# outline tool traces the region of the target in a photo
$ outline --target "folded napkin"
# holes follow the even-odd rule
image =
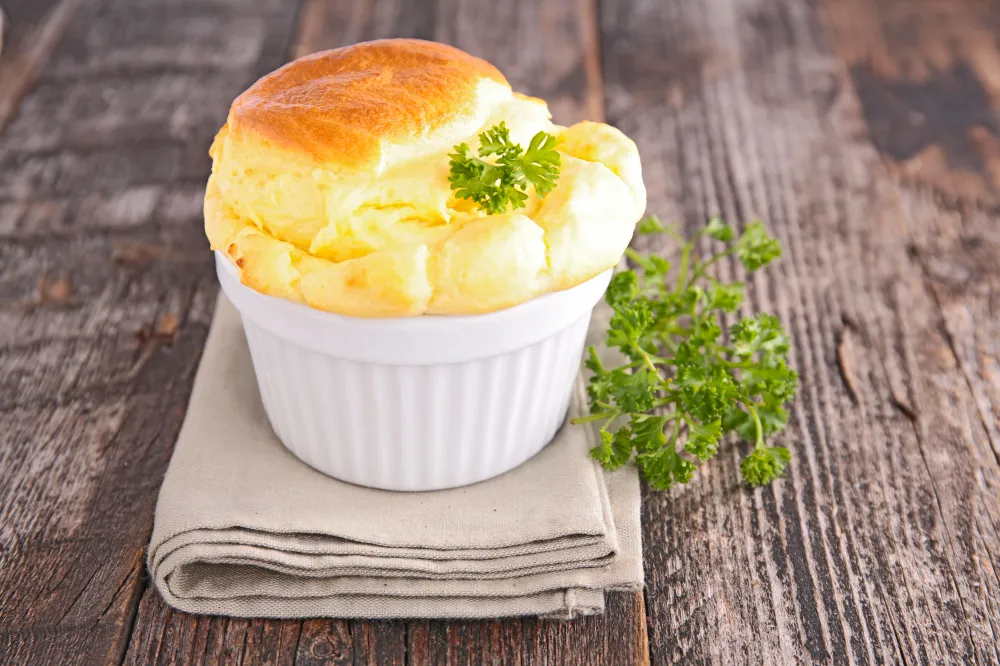
[[[265,417],[238,313],[221,295],[184,423],[158,499],[148,561],[155,585],[169,605],[190,612],[249,617],[398,617],[470,618],[527,615],[570,617],[603,611],[605,589],[635,589],[642,584],[638,478],[632,468],[606,473],[586,455],[595,438],[592,428],[567,425],[536,457],[504,475],[468,487],[434,492],[406,493],[368,489],[332,479],[300,462],[278,442]],[[577,380],[571,410],[579,413],[585,401],[583,381]]]

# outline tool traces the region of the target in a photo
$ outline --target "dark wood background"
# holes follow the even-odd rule
[[[544,664],[567,663],[997,664],[1000,660],[1000,227],[1000,3],[983,0],[491,0],[0,0],[10,19],[0,66],[0,362],[0,664]],[[784,260],[753,279],[750,306],[778,313],[791,331],[802,388],[784,441],[795,455],[788,477],[761,491],[739,485],[735,447],[671,494],[646,492],[643,515],[646,573],[645,594],[611,594],[606,615],[567,623],[526,619],[475,622],[255,621],[191,616],[168,609],[148,583],[143,562],[158,488],[182,419],[218,288],[202,231],[201,200],[209,163],[206,150],[233,97],[259,76],[297,54],[383,36],[413,36],[449,42],[496,63],[518,89],[548,99],[558,122],[605,118],[640,145],[652,211],[694,229],[715,211],[740,224],[760,215],[787,248]]]

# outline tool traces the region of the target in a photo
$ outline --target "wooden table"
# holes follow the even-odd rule
[[[0,663],[399,664],[711,663],[898,664],[1000,662],[1000,144],[1000,3],[981,0],[325,0],[0,0],[11,20],[0,75],[0,335]],[[201,201],[209,164],[206,148],[235,94],[292,55],[383,36],[413,36],[449,42],[498,64],[517,89],[548,99],[558,122],[606,118],[640,145],[652,212],[694,229],[714,211],[741,223],[760,215],[786,247],[785,259],[752,280],[750,306],[778,313],[791,331],[802,385],[784,441],[795,454],[788,478],[751,492],[738,482],[739,447],[731,446],[689,485],[667,493],[646,492],[643,513],[646,577],[645,594],[611,594],[606,615],[567,623],[526,619],[475,622],[255,621],[193,616],[168,609],[150,586],[143,560],[159,486],[185,409],[218,288],[202,231]]]

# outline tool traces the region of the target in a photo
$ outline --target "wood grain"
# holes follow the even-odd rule
[[[886,159],[892,171],[904,181],[934,187],[947,195],[997,203],[1000,189],[1000,53],[995,36],[1000,32],[1000,14],[995,3],[973,0],[840,0],[822,3],[837,52],[850,71],[865,114],[873,142]]]
[[[592,0],[565,3],[537,0],[515,3],[482,3],[469,0],[440,0],[436,2],[407,2],[403,0],[372,0],[364,2],[341,0],[310,0],[301,13],[299,39],[292,52],[301,55],[365,40],[391,36],[429,39],[452,44],[475,55],[489,59],[504,73],[515,89],[547,100],[556,122],[570,124],[583,119],[600,119],[603,115],[603,97],[595,4]]]
[[[0,51],[0,133],[13,116],[22,97],[46,63],[73,17],[81,0],[7,0],[0,8],[0,28],[3,32],[0,37],[3,47]]]
[[[998,425],[1000,389],[1000,334],[996,318],[998,240],[995,229],[1000,192],[1000,114],[1000,46],[994,38],[1000,25],[1000,9],[995,4],[965,0],[949,3],[925,1],[913,3],[882,1],[856,4],[853,15],[843,12],[844,7],[827,8],[836,50],[850,67],[867,118],[886,102],[907,110],[909,118],[887,131],[888,121],[878,127],[869,122],[871,139],[897,183],[902,222],[908,233],[908,256],[921,269],[923,281],[940,316],[938,325],[950,351],[947,378],[936,377],[931,389],[944,385],[967,394],[966,400],[975,407],[961,426],[986,447],[974,451],[974,461],[989,467],[991,449],[994,460],[1000,460]],[[997,556],[996,504],[986,504],[972,521],[958,522],[955,533],[963,541],[973,542],[971,571],[979,569],[995,579]],[[964,600],[971,597],[971,612],[976,621],[970,628],[971,639],[995,646],[1000,627],[995,587],[983,589],[974,581],[955,580]],[[871,17],[867,35],[878,31],[884,37],[867,43],[856,30],[859,16]],[[945,491],[965,498],[970,492],[968,486],[946,476]],[[984,649],[985,661],[998,658],[995,649]],[[968,545],[957,550],[962,563]],[[914,154],[900,153],[899,147],[909,147]],[[992,520],[992,530],[980,524]],[[990,484],[991,475],[977,482]]]
[[[707,4],[675,0],[654,4],[621,0],[601,3],[608,118],[636,139],[642,150],[651,208],[693,230],[715,211],[740,224],[762,215],[787,250],[783,261],[751,281],[750,307],[776,312],[790,329],[802,385],[784,441],[796,455],[787,479],[750,493],[738,483],[738,447],[699,474],[694,483],[669,494],[647,493],[644,507],[648,613],[652,658],[657,663],[996,663],[998,580],[995,571],[1000,475],[983,412],[989,398],[971,389],[934,289],[912,248],[928,221],[912,214],[874,144],[871,122],[881,111],[864,108],[849,67],[833,51],[820,13],[807,1],[716,0]],[[964,328],[970,373],[981,372],[975,353],[988,344]]]
[[[208,163],[204,148],[227,113],[228,101],[260,73],[281,63],[295,18],[275,3],[231,1],[205,8],[191,3],[81,2],[69,22],[67,11],[78,3],[3,3],[13,19],[29,20],[18,8],[38,9],[38,28],[13,45],[21,53],[52,55],[0,141],[0,433],[0,664],[120,663],[145,583],[144,550],[149,537],[155,496],[181,422],[216,291],[210,258],[203,253],[201,201]],[[151,43],[145,38],[166,24],[182,35],[200,35],[195,59],[190,41]],[[121,76],[124,61],[133,73]],[[14,90],[3,85],[3,100]]]
[[[836,49],[851,68],[853,79],[867,81],[872,106],[898,98],[897,91],[906,89],[910,98],[925,101],[935,98],[952,101],[929,115],[910,108],[911,119],[889,129],[888,117],[881,128],[870,127],[872,141],[899,182],[900,198],[910,230],[912,258],[919,264],[942,315],[949,343],[972,392],[994,451],[1000,455],[998,420],[1000,400],[1000,355],[996,313],[998,240],[994,230],[1000,189],[1000,48],[994,37],[1000,27],[1000,10],[993,4],[966,0],[955,2],[902,2],[853,0],[850,7],[833,3],[827,11]],[[865,95],[859,95],[867,116],[877,111],[865,107]],[[898,149],[906,143],[912,146],[909,154]],[[877,33],[880,39],[867,39]]]

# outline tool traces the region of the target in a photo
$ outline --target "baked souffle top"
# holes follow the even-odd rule
[[[362,43],[301,58],[262,78],[234,101],[226,122],[211,147],[213,166],[205,201],[206,232],[213,248],[225,254],[238,268],[242,283],[260,292],[300,302],[324,311],[362,317],[391,317],[430,314],[477,314],[509,307],[544,294],[573,287],[617,264],[646,205],[637,146],[618,130],[602,123],[583,122],[565,128],[552,123],[545,102],[512,91],[504,76],[490,64],[449,46],[420,40],[396,39]],[[475,155],[481,133],[503,122],[511,141],[526,148],[539,130],[555,136],[560,167],[554,188],[543,196],[530,187],[523,206],[490,214],[470,199],[458,197],[449,179],[449,155],[464,142]]]

